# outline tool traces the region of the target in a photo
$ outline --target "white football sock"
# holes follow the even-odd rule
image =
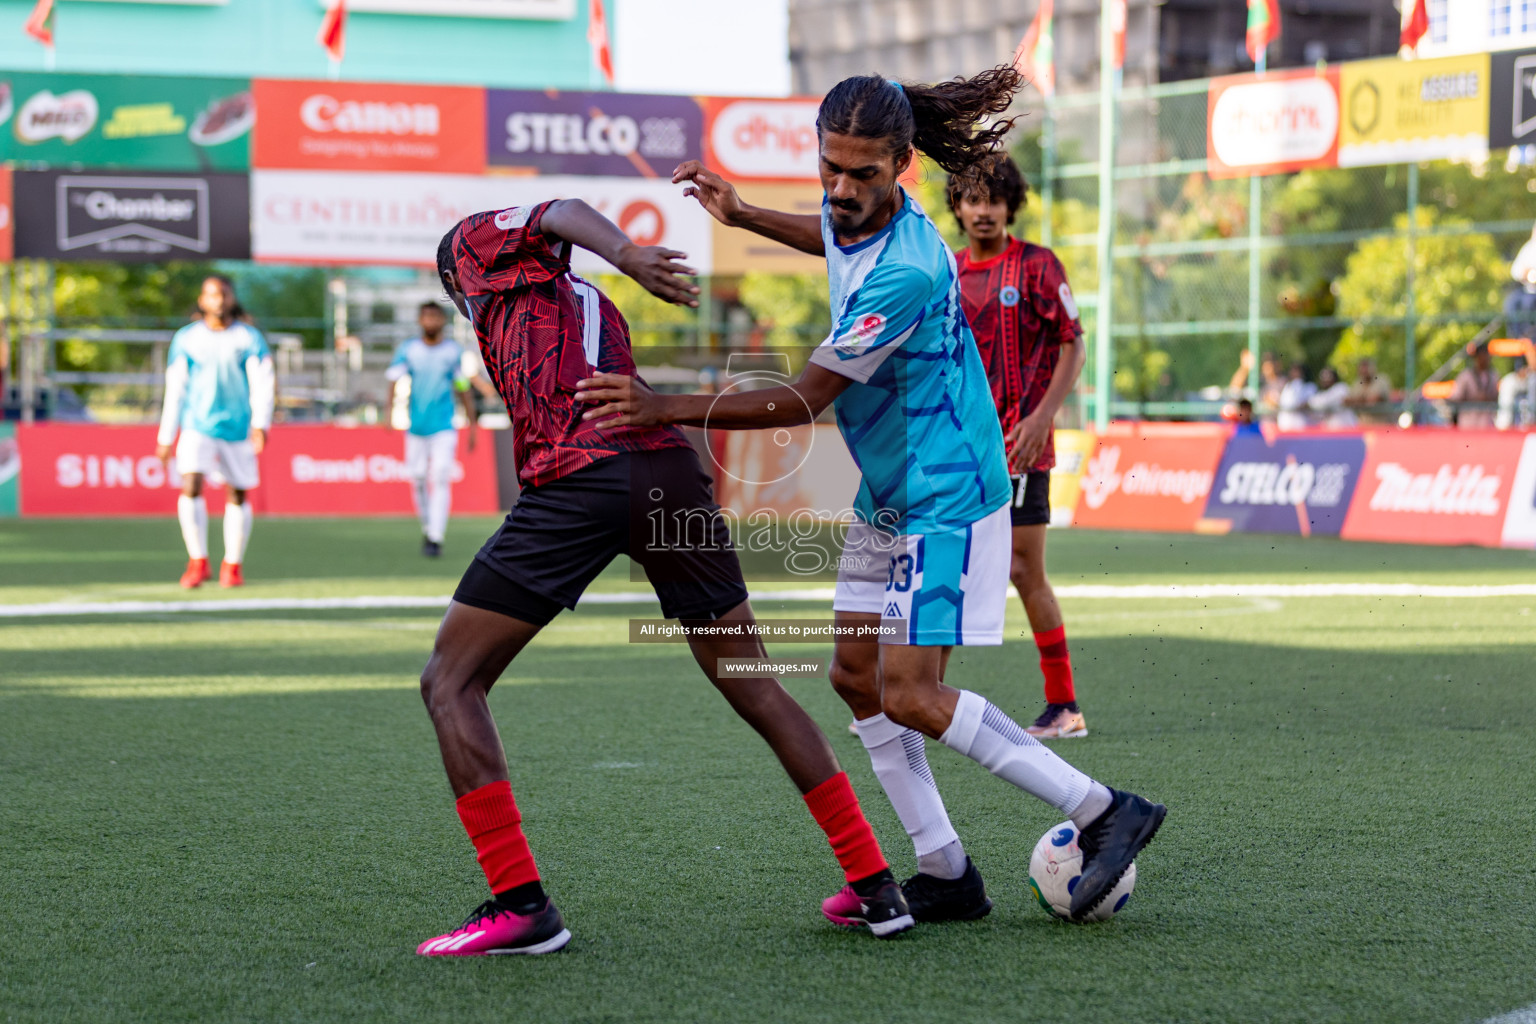
[[[427,532],[429,502],[427,484],[425,478],[411,479],[412,497],[414,506],[424,534]]]
[[[960,852],[960,871],[938,876],[953,878],[963,872],[964,854],[946,811],[927,762],[923,735],[892,722],[883,713],[855,722],[858,733],[870,756],[875,773],[912,841],[921,866],[924,856],[953,846]],[[939,862],[946,865],[950,860],[946,856]]]
[[[177,504],[178,518],[184,542],[190,558],[197,559],[207,557],[207,512],[205,499],[201,497],[189,497],[184,494],[179,496]]]
[[[435,483],[427,492],[427,513],[425,521],[425,532],[427,539],[440,544],[444,539],[451,506],[451,486],[446,480]]]
[[[1093,782],[1087,795],[1077,809],[1068,816],[1080,831],[1095,820],[1108,809],[1112,801],[1112,796],[1108,788],[1097,782]]]
[[[939,739],[951,749],[978,762],[995,775],[1052,805],[1070,816],[1080,808],[1094,783],[1089,777],[1078,771],[1028,734],[1014,721],[979,695],[962,689],[950,726]]]
[[[934,877],[949,880],[958,879],[964,874],[968,858],[959,839],[935,851],[917,856],[918,868],[921,873]]]
[[[253,517],[248,504],[227,503],[223,520],[224,548],[223,561],[230,564],[241,564],[251,530]]]

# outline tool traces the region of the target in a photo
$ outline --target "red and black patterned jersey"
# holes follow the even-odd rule
[[[962,307],[976,339],[1005,435],[1041,402],[1049,386],[1059,358],[1061,344],[1082,337],[1077,308],[1060,261],[1050,249],[1011,238],[1007,247],[1000,255],[978,263],[971,260],[968,248],[957,253]],[[1032,471],[1047,471],[1055,465],[1053,431]]]
[[[634,375],[635,369],[627,323],[612,302],[595,286],[569,273],[569,244],[561,241],[553,248],[540,231],[540,221],[549,203],[476,214],[465,219],[453,239],[453,254],[460,286],[467,298],[485,367],[511,415],[515,457],[522,486],[534,487],[621,452],[688,446],[682,431],[675,427],[624,427],[603,429],[581,420],[589,406],[576,398],[576,383],[598,371]]]

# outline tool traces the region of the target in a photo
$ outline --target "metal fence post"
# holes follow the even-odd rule
[[[1099,273],[1095,355],[1095,428],[1105,430],[1110,422],[1113,373],[1113,247],[1115,219],[1114,179],[1116,103],[1120,70],[1114,67],[1115,37],[1111,8],[1114,0],[1102,0],[1100,14],[1100,41],[1101,63],[1099,109],[1099,161],[1097,251]]]
[[[1041,246],[1051,248],[1054,239],[1053,230],[1054,181],[1055,157],[1055,123],[1053,105],[1048,95],[1045,100],[1042,131],[1041,214]]]
[[[1416,216],[1419,197],[1419,165],[1415,162],[1407,165],[1407,199],[1408,221],[1406,248],[1407,256],[1405,286],[1405,316],[1404,320],[1405,340],[1404,400],[1407,407],[1411,408],[1417,375],[1416,358],[1416,304],[1415,297],[1416,275],[1416,251],[1417,231]]]

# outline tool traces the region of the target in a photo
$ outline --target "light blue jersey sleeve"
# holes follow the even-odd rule
[[[407,352],[408,341],[399,343],[393,353],[391,361],[385,371],[386,380],[395,381],[407,375],[409,371]]]
[[[861,383],[867,383],[880,367],[920,327],[933,291],[933,281],[921,269],[905,263],[878,264],[838,312],[831,333],[812,354],[811,362]]]

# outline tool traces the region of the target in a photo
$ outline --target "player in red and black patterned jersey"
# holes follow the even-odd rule
[[[1049,474],[1055,463],[1053,420],[1078,378],[1085,356],[1077,308],[1061,262],[1051,250],[1013,237],[1007,230],[1027,196],[1027,184],[1013,160],[999,154],[972,183],[958,188],[953,178],[947,191],[950,208],[967,237],[968,245],[957,254],[961,301],[984,363],[1004,433],[1013,481],[1011,578],[1023,602],[1039,650],[1047,708],[1026,731],[1038,737],[1059,738],[1086,736],[1086,722],[1079,708],[1061,612],[1045,570],[1046,527],[1050,520]]]
[[[420,944],[421,955],[539,954],[563,948],[571,934],[545,894],[512,796],[503,746],[487,705],[487,693],[518,653],[620,553],[644,567],[666,617],[681,620],[698,664],[737,712],[767,740],[829,838],[850,885],[885,916],[868,920],[875,934],[895,934],[913,924],[902,894],[824,734],[772,676],[721,676],[721,659],[764,659],[764,653],[729,533],[694,449],[676,428],[602,428],[584,423],[575,385],[598,371],[635,373],[626,321],[600,289],[568,273],[571,245],[592,250],[663,300],[696,307],[698,288],[686,283],[682,252],[634,245],[617,227],[581,200],[562,200],[470,216],[445,235],[438,252],[438,273],[456,308],[472,321],[487,369],[512,417],[522,494],[500,528],[478,553],[455,591],[422,677],[422,688],[460,814],[493,894],[458,928]]]

